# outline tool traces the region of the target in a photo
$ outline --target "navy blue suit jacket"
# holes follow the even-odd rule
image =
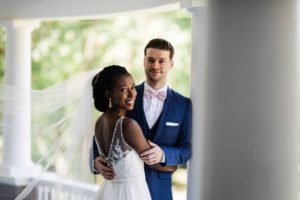
[[[191,129],[192,105],[190,99],[185,97],[169,88],[167,91],[167,96],[165,100],[163,110],[159,119],[157,130],[154,136],[150,136],[151,133],[146,120],[143,107],[143,102],[144,84],[136,86],[137,94],[134,109],[127,112],[126,116],[137,121],[147,139],[152,138],[152,142],[160,146],[163,150],[165,154],[165,165],[170,166],[177,166],[175,165],[186,163],[191,156]],[[145,166],[145,170],[146,180],[151,194],[152,200],[172,200],[172,184],[171,180],[172,172],[160,172],[153,169],[146,165]],[[95,159],[99,154],[96,145],[94,140],[93,149]]]

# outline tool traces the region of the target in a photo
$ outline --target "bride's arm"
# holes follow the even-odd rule
[[[163,166],[159,164],[153,164],[155,165],[150,165],[150,167],[156,170],[161,171],[169,172],[173,172],[177,170],[177,166]]]
[[[139,155],[147,150],[151,149],[151,147],[144,136],[140,127],[136,121],[132,119],[128,118],[124,118],[123,123],[122,130],[123,128],[123,135],[126,142],[128,144],[136,151]],[[154,169],[159,171],[174,172],[177,168],[177,166],[162,166],[159,164],[150,165],[150,167]]]

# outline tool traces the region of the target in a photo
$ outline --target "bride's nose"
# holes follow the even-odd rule
[[[135,89],[130,89],[128,93],[128,97],[131,98],[136,96],[137,92],[136,93]]]

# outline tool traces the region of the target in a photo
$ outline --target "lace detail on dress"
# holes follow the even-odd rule
[[[144,168],[144,163],[141,159],[137,152],[131,147],[126,142],[123,137],[122,126],[122,122],[123,118],[120,118],[116,123],[112,139],[107,158],[107,164],[113,167],[115,175],[113,180],[105,180],[96,195],[95,200],[151,200],[150,193],[146,182]]]
[[[111,152],[111,157],[110,155],[108,162],[109,160],[108,165],[109,165],[113,167],[114,166],[123,158],[129,153],[131,149],[128,148],[128,149],[124,151],[122,148],[122,146],[120,144],[120,140],[118,139],[116,139],[116,143],[113,147],[112,151]]]
[[[112,139],[110,146],[110,148],[107,158],[106,156],[107,164],[108,166],[113,167],[118,164],[118,162],[122,160],[132,149],[125,141],[123,137],[122,126],[122,124],[124,117],[121,117],[116,123]],[[100,154],[104,155],[101,150],[99,146],[97,141],[96,141],[98,148],[99,154]]]

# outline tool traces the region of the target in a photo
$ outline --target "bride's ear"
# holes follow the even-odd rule
[[[108,90],[107,89],[104,93],[104,94],[108,99],[112,97],[112,95],[110,91]]]

